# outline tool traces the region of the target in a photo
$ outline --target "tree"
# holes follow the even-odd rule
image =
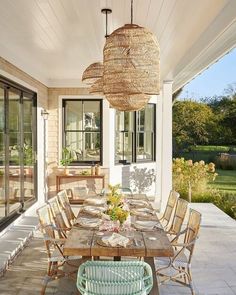
[[[228,95],[229,96],[223,96],[215,97],[215,98],[208,101],[208,106],[210,106],[213,111],[219,122],[218,127],[218,136],[215,137],[216,142],[213,141],[214,144],[223,144],[232,145],[236,144],[236,94],[233,87],[232,87],[227,91]]]
[[[186,101],[175,101],[173,108],[173,137],[175,145],[176,151],[183,149],[192,145],[201,144],[209,144],[210,133],[214,130],[217,123],[217,119],[214,114],[210,106],[200,102]]]

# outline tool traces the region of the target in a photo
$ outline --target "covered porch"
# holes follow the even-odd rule
[[[29,285],[35,280],[35,288],[39,288],[39,281],[45,268],[45,257],[43,252],[41,236],[37,232],[38,221],[35,217],[36,210],[63,189],[71,189],[75,197],[84,187],[91,193],[98,194],[110,184],[120,183],[122,187],[131,188],[134,192],[147,194],[154,203],[155,208],[163,212],[165,208],[172,185],[172,106],[174,97],[183,86],[235,47],[236,41],[236,2],[232,0],[212,0],[200,1],[190,0],[134,1],[134,22],[151,30],[156,36],[160,44],[160,80],[161,90],[159,95],[153,95],[144,110],[126,114],[109,107],[108,101],[101,95],[91,95],[87,86],[82,83],[81,78],[84,70],[91,63],[103,60],[103,48],[105,41],[105,19],[100,10],[106,7],[113,9],[108,21],[108,29],[110,33],[120,26],[130,22],[130,1],[84,1],[18,0],[20,1],[1,1],[0,22],[1,35],[0,40],[0,111],[1,115],[0,134],[0,240],[0,269],[2,273],[28,241],[29,245],[1,280],[0,292],[6,292],[13,281],[16,287],[11,294],[31,293]],[[190,204],[203,213],[203,220],[200,240],[196,248],[196,255],[193,260],[195,285],[198,294],[236,294],[236,286],[233,280],[236,273],[233,259],[235,252],[233,241],[235,230],[235,222],[212,205]],[[65,176],[62,161],[64,149],[69,147],[73,158],[69,166],[70,175]],[[67,288],[68,280],[61,280],[48,287],[47,294],[65,294],[60,292],[61,288]],[[188,290],[169,286],[161,289],[161,294],[185,294]],[[20,269],[25,269],[25,274],[29,274],[32,264],[35,268],[35,277],[24,280],[25,276],[14,275]],[[90,168],[96,164],[100,165],[97,177],[90,178],[85,176],[93,176]],[[68,294],[73,294],[77,291],[72,286]],[[31,157],[25,157],[28,151]],[[38,256],[33,258],[35,251]]]

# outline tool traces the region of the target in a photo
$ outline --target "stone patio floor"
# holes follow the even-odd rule
[[[196,295],[231,295],[236,294],[236,222],[212,204],[191,204],[191,207],[197,209],[202,213],[203,217],[199,240],[196,245],[192,265],[193,277]],[[44,276],[47,264],[47,259],[41,234],[35,230],[34,237],[29,244],[14,261],[5,274],[0,280],[0,295],[21,295],[40,294],[42,277]],[[68,295],[77,294],[75,283],[72,279],[66,278],[48,283],[46,294],[55,295]],[[160,295],[192,294],[188,288],[174,284],[169,283],[164,285],[160,286]]]

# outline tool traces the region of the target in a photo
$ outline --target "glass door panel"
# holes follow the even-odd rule
[[[9,214],[13,211],[19,210],[22,206],[23,201],[22,196],[23,186],[22,180],[24,176],[23,173],[24,173],[22,159],[22,144],[21,131],[20,133],[21,127],[21,96],[20,92],[12,88],[8,90],[8,118],[7,123],[8,127],[9,147],[9,178],[7,179],[9,182]]]
[[[36,175],[37,165],[35,157],[36,153],[37,138],[36,113],[36,97],[34,93],[13,83],[0,76],[0,226],[6,221],[18,212],[22,212],[37,200],[37,177]]]
[[[0,222],[6,215],[6,211],[5,192],[5,135],[4,128],[5,124],[4,123],[5,117],[4,108],[5,110],[4,101],[4,89],[2,85],[0,83]]]
[[[24,208],[29,207],[36,198],[35,189],[35,176],[34,169],[35,159],[34,144],[35,140],[34,135],[35,137],[35,132],[33,132],[33,128],[34,124],[33,123],[35,119],[34,117],[32,96],[30,100],[24,93],[23,102],[23,108],[24,112],[23,123],[23,136],[24,134],[23,143],[23,153],[24,175],[24,189],[23,193],[24,199]]]

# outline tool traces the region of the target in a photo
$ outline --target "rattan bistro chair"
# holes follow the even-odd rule
[[[152,268],[146,263],[142,261],[88,261],[80,265],[78,272],[77,281],[77,287],[82,295],[127,295],[125,294],[134,295],[142,295],[147,294],[151,291],[153,284]]]
[[[172,239],[174,238],[180,233],[183,222],[188,208],[188,204],[189,204],[186,200],[179,198],[177,201],[176,207],[175,209],[173,218],[171,224],[166,231],[170,236]]]
[[[175,253],[174,257],[166,258],[159,258],[156,260],[158,267],[156,271],[157,275],[160,276],[160,283],[162,284],[171,280],[172,281],[177,282],[186,286],[191,289],[191,295],[195,295],[192,283],[191,262],[196,241],[197,240],[200,227],[201,219],[201,215],[197,210],[190,209],[190,212],[188,222],[186,229],[179,233],[176,237],[172,242],[172,244],[175,248]],[[178,241],[181,236],[184,236],[183,243],[179,242]]]
[[[177,201],[179,198],[179,193],[173,190],[171,190],[169,196],[166,206],[165,210],[160,220],[164,228],[168,227],[168,224],[169,226],[171,220],[172,214],[176,205]]]
[[[51,214],[53,218],[56,227],[61,229],[60,233],[60,237],[62,238],[66,238],[67,236],[67,231],[68,231],[72,228],[69,226],[67,226],[64,218],[64,213],[59,204],[57,195],[54,197],[48,200],[48,204],[49,204],[51,210]]]
[[[63,209],[67,219],[68,223],[70,226],[71,227],[73,225],[76,218],[74,213],[71,207],[69,200],[68,195],[66,190],[62,190],[64,191],[61,191],[57,194],[60,205],[62,209]]]
[[[74,265],[69,262],[82,257],[75,256],[67,256],[63,255],[63,248],[65,239],[61,238],[62,234],[61,233],[61,229],[59,229],[54,225],[51,214],[51,207],[47,204],[40,208],[36,211],[39,218],[40,228],[43,235],[47,253],[48,259],[48,264],[47,273],[43,280],[42,284],[41,295],[44,295],[47,287],[47,284],[51,281],[66,276],[71,276],[77,272],[78,265]],[[73,267],[77,267],[73,271],[67,272],[64,271],[63,268],[65,264],[67,264]]]

